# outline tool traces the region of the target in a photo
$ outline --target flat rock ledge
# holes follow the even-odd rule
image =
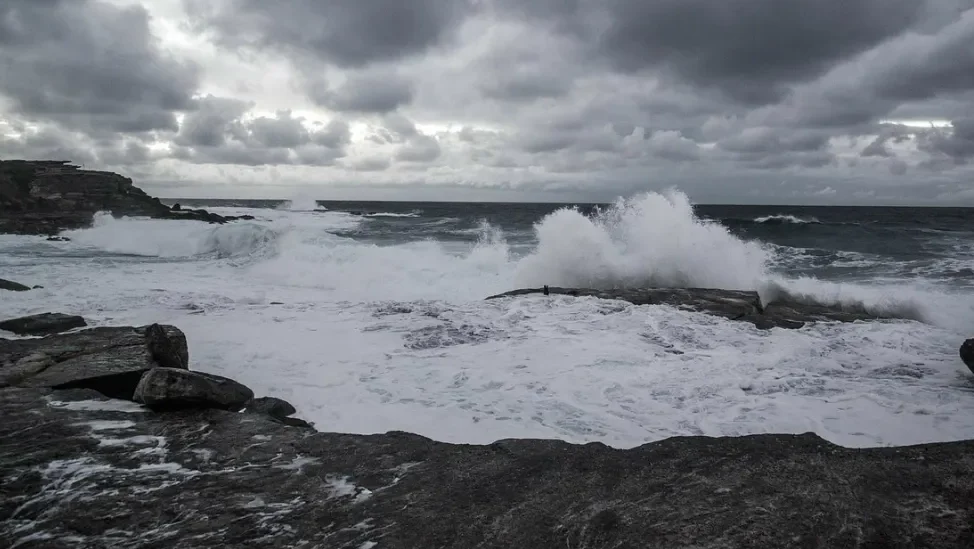
[[[550,440],[504,440],[483,446],[447,444],[403,432],[358,435],[317,432],[295,417],[295,407],[276,397],[253,398],[252,391],[229,379],[190,371],[185,335],[173,326],[155,325],[144,327],[96,328],[36,339],[0,342],[0,495],[0,546],[24,548],[96,548],[141,547],[216,548],[261,547],[288,548],[696,548],[891,547],[974,548],[974,440],[895,448],[845,449],[811,434],[715,438],[677,437],[621,451],[598,443],[576,445]],[[108,398],[106,390],[128,394],[127,398]],[[160,397],[166,406],[151,406]]]
[[[733,320],[749,322],[761,329],[781,328],[794,329],[804,327],[807,323],[827,321],[838,322],[851,322],[863,320],[876,320],[885,318],[859,310],[846,310],[815,304],[783,300],[763,305],[757,292],[753,291],[695,288],[650,288],[628,289],[595,289],[548,287],[519,289],[492,296],[485,299],[495,299],[535,294],[562,295],[581,297],[587,296],[605,299],[626,301],[638,305],[667,305],[710,314]]]

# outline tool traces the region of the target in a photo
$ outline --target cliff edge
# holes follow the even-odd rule
[[[0,160],[0,233],[53,235],[63,230],[81,228],[89,226],[95,213],[101,211],[111,212],[114,216],[143,216],[172,219],[193,219],[214,223],[222,223],[235,219],[224,217],[201,210],[173,210],[134,185],[131,179],[112,172],[85,170],[67,161],[39,160]]]

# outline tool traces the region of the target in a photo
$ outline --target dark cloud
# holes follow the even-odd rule
[[[250,166],[288,164],[311,165],[332,165],[336,160],[345,156],[345,147],[350,143],[350,133],[346,121],[333,120],[320,129],[310,130],[304,119],[294,117],[290,111],[279,111],[273,117],[265,116],[245,118],[252,105],[239,100],[208,96],[197,101],[195,110],[185,116],[179,132],[173,139],[174,148],[173,157],[192,163],[237,164]]]
[[[441,148],[437,139],[431,136],[423,135],[416,135],[405,144],[400,147],[396,154],[396,159],[401,161],[427,163],[437,159],[441,153]]]
[[[785,84],[812,79],[835,63],[897,35],[918,21],[924,4],[916,0],[728,0],[717,2],[706,0],[614,0],[608,3],[610,22],[600,44],[602,51],[615,65],[627,70],[661,68],[694,83],[718,88],[735,98],[750,103],[764,103],[779,97],[786,91]]]
[[[366,113],[389,113],[412,102],[414,93],[413,85],[410,80],[398,74],[382,72],[351,73],[343,84],[334,89],[324,89],[319,85],[309,87],[309,95],[314,102],[335,111]]]
[[[953,121],[950,128],[934,128],[919,134],[918,144],[919,148],[935,156],[948,157],[958,164],[965,164],[974,157],[974,117]]]
[[[68,127],[94,132],[145,132],[155,130],[175,130],[177,126],[176,112],[191,108],[193,95],[199,84],[199,67],[193,63],[177,61],[161,51],[150,32],[148,12],[141,6],[122,7],[96,0],[2,0],[0,7],[0,94],[9,98],[20,115],[38,120],[52,120]]]
[[[271,48],[314,57],[341,67],[363,67],[373,62],[398,60],[422,53],[448,39],[459,23],[473,8],[473,0],[382,0],[292,0],[284,2],[270,2],[263,0],[190,0],[187,4],[191,13],[204,25],[215,31],[223,42],[233,45],[248,45],[257,48]]]

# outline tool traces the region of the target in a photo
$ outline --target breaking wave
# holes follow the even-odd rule
[[[771,245],[737,236],[721,223],[697,217],[687,196],[674,190],[663,194],[649,193],[617,201],[612,207],[588,216],[573,208],[564,208],[547,215],[534,225],[534,245],[510,245],[503,231],[485,222],[476,229],[476,243],[450,242],[431,239],[380,245],[334,234],[364,221],[362,217],[327,213],[313,216],[282,214],[279,220],[216,226],[190,221],[113,218],[99,214],[92,228],[65,233],[77,244],[114,253],[175,258],[230,258],[249,269],[243,276],[254,276],[276,284],[335,292],[342,300],[416,300],[471,301],[512,289],[545,285],[599,288],[654,287],[699,287],[756,290],[764,303],[788,299],[895,317],[917,319],[949,328],[974,323],[974,312],[969,299],[946,293],[944,289],[901,281],[885,285],[828,282],[811,278],[793,278],[776,272],[781,252]]]
[[[197,221],[167,220],[140,218],[115,218],[105,212],[95,215],[92,228],[63,232],[76,244],[117,254],[167,258],[187,258],[201,256],[220,258],[260,257],[275,252],[280,233],[272,228],[258,223],[238,222],[221,225],[212,225]]]

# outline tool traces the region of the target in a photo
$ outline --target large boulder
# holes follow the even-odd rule
[[[0,279],[0,290],[15,291],[27,291],[31,289],[31,288],[25,285],[19,283],[4,279]]]
[[[133,403],[106,400],[93,392],[0,388],[0,540],[3,547],[40,548],[172,547],[181,549],[271,547],[408,549],[415,548],[763,548],[904,548],[971,549],[974,545],[974,440],[904,447],[842,448],[813,435],[770,434],[736,437],[677,437],[629,449],[547,440],[505,440],[487,445],[447,444],[400,432],[364,435],[321,433],[286,428],[259,415],[203,408],[159,415]]]
[[[959,354],[963,361],[974,374],[974,338],[965,341],[960,348]]]
[[[38,339],[14,340],[0,340],[0,388],[9,386],[67,388],[92,388],[112,397],[131,399],[139,380],[146,371],[162,365],[187,365],[188,351],[185,335],[175,326],[152,325],[144,327],[101,327],[65,334],[53,335]]]
[[[201,408],[215,408],[234,411],[240,410],[254,397],[254,393],[247,387],[231,379],[216,375],[190,371],[176,368],[154,368],[143,375],[134,392],[133,400],[155,410],[171,410]]]
[[[86,322],[81,316],[58,313],[42,313],[8,320],[0,322],[0,330],[5,330],[20,335],[49,335],[87,326]]]

